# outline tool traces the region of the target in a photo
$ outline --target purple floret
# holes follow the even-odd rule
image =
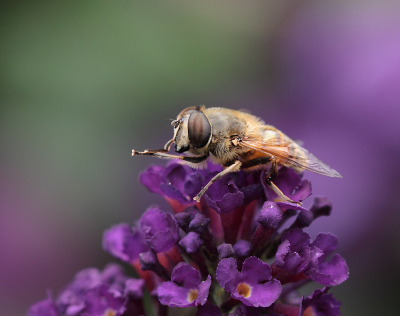
[[[196,232],[200,234],[206,232],[208,232],[208,224],[209,224],[211,220],[210,219],[205,217],[203,214],[197,213],[192,220],[188,226],[189,230]]]
[[[60,316],[60,314],[54,302],[51,298],[50,298],[43,300],[31,306],[28,312],[27,316]]]
[[[197,207],[195,206],[190,206],[187,208],[182,212],[175,214],[174,216],[180,228],[186,232],[189,230],[189,225],[196,215],[199,214],[199,211]]]
[[[160,183],[161,185],[162,181],[160,177],[161,172],[165,169],[163,166],[159,165],[152,165],[144,171],[140,173],[139,180],[150,192],[155,193],[162,195],[163,194],[160,188]]]
[[[274,265],[293,274],[299,274],[303,272],[312,280],[326,286],[332,286],[337,285],[345,281],[348,277],[349,272],[348,267],[345,261],[339,254],[335,254],[330,261],[325,262],[328,255],[337,248],[337,237],[331,234],[326,234],[322,233],[318,234],[314,242],[311,243],[309,235],[298,228],[284,232],[281,238],[282,242],[279,246],[276,255],[276,260]]]
[[[160,303],[172,307],[184,307],[202,305],[206,303],[211,283],[211,276],[208,276],[206,280],[202,282],[201,281],[200,273],[194,268],[187,263],[181,262],[174,269],[171,276],[171,281],[164,282],[158,287],[157,291]]]
[[[179,161],[173,160],[165,168],[161,166],[152,166],[140,174],[139,180],[144,185],[152,192],[159,194],[168,200],[174,200],[183,205],[187,205],[194,204],[193,198],[199,193],[202,187],[204,179],[202,173],[187,166],[181,164]]]
[[[124,275],[122,269],[113,263],[105,267],[103,271],[93,268],[88,268],[77,273],[73,281],[62,290],[57,300],[48,299],[33,305],[29,311],[28,316],[69,316],[86,315],[99,316],[110,315],[121,316],[125,312],[132,311],[132,307],[137,311],[134,300],[142,298],[144,282],[143,280],[131,279]]]
[[[129,279],[125,281],[125,286],[124,293],[123,291],[124,296],[133,297],[131,298],[139,299],[143,297],[143,291],[145,283],[143,279]]]
[[[187,235],[180,240],[179,245],[188,253],[194,253],[200,250],[201,246],[205,243],[203,241],[197,233],[193,232],[189,232]]]
[[[113,226],[104,232],[103,237],[103,249],[107,252],[111,254],[115,257],[123,261],[128,262],[132,262],[138,259],[140,253],[148,251],[150,249],[147,244],[145,238],[144,234],[140,228],[132,228],[127,224],[124,223]]]
[[[148,244],[154,251],[158,253],[167,251],[173,247],[179,238],[179,228],[176,220],[170,213],[166,213],[157,206],[152,206],[143,214],[139,222],[140,227],[144,233]]]
[[[298,274],[305,271],[305,270],[309,265],[311,248],[310,247],[310,238],[308,234],[299,229],[294,229],[288,231],[283,234],[281,239],[282,241],[278,248],[276,255],[276,260],[274,264],[279,267],[293,274]]]
[[[221,259],[232,257],[235,257],[235,251],[232,245],[227,243],[224,243],[217,247],[219,255]]]
[[[284,194],[293,201],[300,202],[304,201],[306,198],[312,194],[311,183],[307,180],[302,180],[299,174],[298,174],[293,170],[289,168],[284,167],[279,170],[278,174],[273,182],[282,192]],[[265,172],[261,173],[261,178],[267,200],[275,202],[284,210],[291,209],[308,211],[307,209],[296,204],[284,201],[266,184],[265,179]]]
[[[224,214],[232,212],[235,208],[243,204],[244,198],[244,194],[239,190],[234,181],[233,175],[228,175],[223,178],[213,183],[210,187],[206,192],[204,196],[208,206],[218,212]],[[210,174],[206,179],[205,183],[207,183],[216,174]]]
[[[244,195],[244,205],[253,201],[264,197],[264,191],[260,181],[260,172],[256,171],[252,173],[247,173],[242,171],[234,174],[232,174],[235,183],[239,189]]]
[[[321,197],[317,196],[314,200],[313,204],[309,211],[301,210],[297,217],[295,221],[291,226],[291,228],[303,228],[307,227],[316,219],[321,216],[329,216],[331,212],[332,206],[331,202],[325,197]]]
[[[328,288],[322,289],[316,289],[311,296],[303,297],[301,303],[299,316],[307,315],[320,316],[340,316],[340,310],[341,302],[334,298],[332,294],[327,294]],[[306,314],[303,313],[306,312]]]
[[[259,259],[255,257],[249,257],[244,261],[241,273],[237,269],[237,263],[235,259],[231,258],[222,259],[219,264],[217,269],[216,276],[217,280],[221,286],[230,294],[232,298],[242,301],[246,306],[263,307],[268,307],[276,301],[281,293],[282,287],[278,280],[272,279],[270,266]]]
[[[237,257],[248,257],[250,254],[252,250],[252,245],[249,241],[243,240],[238,240],[233,247],[234,250]]]
[[[326,286],[334,286],[342,283],[349,277],[349,269],[344,259],[339,254],[335,254],[330,261],[325,261],[328,256],[335,250],[337,249],[338,243],[337,237],[329,233],[319,233],[315,240],[311,245],[317,251],[322,251],[323,255],[314,257],[312,263],[306,272],[307,276],[314,281]]]
[[[276,229],[278,228],[283,218],[283,213],[281,208],[274,202],[270,201],[266,201],[263,205],[260,213],[257,219],[257,222],[264,226],[265,228],[269,228]]]

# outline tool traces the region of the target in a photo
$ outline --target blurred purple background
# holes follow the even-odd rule
[[[138,183],[139,172],[151,164],[166,162],[150,158],[131,158],[131,149],[158,148],[173,134],[169,121],[184,107],[201,104],[249,110],[294,138],[304,141],[304,146],[343,175],[343,179],[333,179],[306,172],[305,177],[312,181],[314,194],[327,196],[333,202],[333,214],[328,218],[321,218],[309,229],[312,235],[330,231],[339,237],[339,251],[350,265],[350,279],[332,291],[341,300],[343,315],[397,315],[397,283],[400,279],[400,214],[399,210],[400,174],[397,164],[400,160],[400,4],[393,1],[268,2],[262,1],[203,1],[198,3],[162,0],[150,2],[133,1],[107,2],[71,1],[3,2],[0,12],[0,158],[0,304],[3,315],[24,315],[31,304],[46,297],[46,290],[50,288],[56,293],[79,270],[89,266],[102,267],[113,258],[101,250],[102,232],[114,223],[134,221],[152,203],[166,204]]]

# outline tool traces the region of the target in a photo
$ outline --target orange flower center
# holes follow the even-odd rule
[[[316,315],[314,311],[310,305],[308,308],[306,308],[303,314],[303,316],[314,316]]]
[[[115,316],[117,312],[111,309],[107,309],[103,315],[104,316]]]
[[[244,297],[247,298],[251,295],[251,288],[248,284],[244,283],[239,283],[239,285],[237,287],[237,292],[239,295]]]
[[[193,289],[189,291],[187,300],[191,303],[192,302],[196,300],[198,296],[198,290],[194,289]]]

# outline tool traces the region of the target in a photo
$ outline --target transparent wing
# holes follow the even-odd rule
[[[302,169],[330,177],[343,177],[336,171],[310,153],[305,149],[284,135],[280,133],[280,137],[264,137],[265,141],[255,140],[248,138],[242,139],[241,145],[252,149],[278,158],[280,164],[288,167],[292,167],[296,169]]]

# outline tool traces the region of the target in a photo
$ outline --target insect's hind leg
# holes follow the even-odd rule
[[[242,165],[242,169],[244,169],[254,167],[258,165],[262,165],[264,164],[271,163],[271,168],[266,176],[266,184],[281,198],[285,201],[299,205],[301,205],[301,202],[297,202],[292,200],[285,195],[272,181],[277,175],[278,174],[278,170],[276,161],[274,157],[265,157],[261,158],[258,158],[244,162]]]
[[[296,204],[300,206],[302,205],[302,203],[297,201],[294,201],[287,197],[272,181],[268,180],[266,181],[267,185],[280,197],[285,201],[288,202]]]
[[[267,185],[280,197],[284,200],[288,202],[296,204],[300,206],[301,206],[301,202],[295,201],[292,200],[285,195],[272,181],[277,175],[278,174],[278,170],[276,161],[274,157],[272,157],[272,165],[270,170],[268,174],[267,173],[266,181]]]

